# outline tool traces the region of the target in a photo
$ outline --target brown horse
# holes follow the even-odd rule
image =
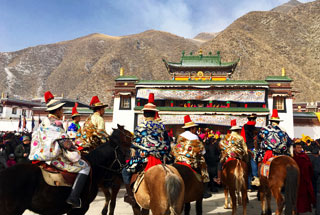
[[[178,171],[174,167],[166,165],[159,164],[150,168],[144,174],[144,178],[141,183],[138,189],[135,193],[134,196],[138,205],[142,208],[151,210],[153,215],[168,215],[166,214],[176,215],[181,214],[183,209],[184,193],[185,186],[183,180]]]
[[[197,215],[201,215],[202,213],[202,206],[203,194],[204,188],[203,183],[198,180],[194,172],[188,167],[184,165],[176,164],[176,163],[172,165],[178,170],[178,171],[183,179],[185,185],[185,189],[184,204],[185,202],[184,213],[185,215],[189,215],[190,213],[190,203],[194,201],[196,201],[196,213]]]
[[[106,181],[103,181],[100,185],[99,183],[99,188],[101,189],[104,194],[105,198],[105,204],[103,209],[101,213],[103,215],[108,215],[106,214],[112,215],[114,214],[116,203],[116,198],[120,189],[122,184],[123,184],[122,176],[118,174],[116,174],[107,180],[109,180],[106,184]]]
[[[296,214],[296,208],[297,194],[300,180],[299,176],[300,172],[299,168],[294,159],[288,156],[280,156],[275,158],[271,163],[269,171],[269,176],[268,178],[260,174],[260,197],[262,209],[262,215],[272,215],[270,204],[271,200],[271,193],[275,197],[277,205],[276,215],[281,215],[284,206],[285,204],[285,215],[289,215]],[[281,190],[285,184],[285,200],[282,195]],[[266,211],[265,202],[267,199],[267,209]]]
[[[237,195],[235,194],[238,194],[238,198],[239,205],[242,201],[243,208],[243,214],[246,215],[247,194],[248,176],[248,168],[246,163],[240,160],[236,159],[237,160],[232,160],[225,163],[222,171],[222,175],[221,177],[223,185],[224,183],[225,203],[225,208],[228,208],[228,192],[230,192],[232,207],[232,215],[236,214],[237,202]],[[242,200],[241,202],[240,196],[239,195],[241,191]]]

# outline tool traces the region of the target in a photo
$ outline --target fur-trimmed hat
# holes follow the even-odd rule
[[[184,126],[181,128],[186,128],[195,127],[199,125],[197,124],[195,124],[191,119],[189,115],[185,115],[187,116],[184,116]]]
[[[53,94],[49,91],[48,91],[44,93],[44,97],[47,108],[46,111],[52,111],[57,109],[63,106],[64,104],[65,106],[65,103],[59,100],[54,99],[54,98]]]
[[[238,126],[237,125],[236,119],[232,119],[234,120],[231,120],[231,126],[230,130],[232,131],[233,130],[241,130],[241,128],[242,127]]]
[[[98,96],[93,96],[90,103],[90,108],[92,109],[99,108],[108,107],[108,106],[107,104],[103,104],[99,99]]]
[[[272,115],[270,119],[270,121],[278,121],[279,122],[284,120],[281,120],[278,114],[278,110],[277,109],[273,109],[273,111]]]
[[[154,93],[150,93],[149,95],[148,102],[143,108],[142,111],[153,111],[158,112],[159,110],[157,109],[155,104],[154,103]]]
[[[80,115],[77,110],[78,105],[77,101],[72,109],[72,118],[77,116],[81,116]]]

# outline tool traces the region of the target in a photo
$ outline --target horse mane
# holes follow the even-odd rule
[[[115,129],[109,138],[109,140],[105,143],[99,146],[92,151],[87,155],[84,157],[90,162],[91,166],[102,165],[108,165],[107,161],[109,161],[111,163],[113,160],[114,155],[114,151],[117,146],[120,146],[119,140],[120,138],[121,132],[119,129]]]

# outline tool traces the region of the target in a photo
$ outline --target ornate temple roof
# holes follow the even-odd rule
[[[217,71],[223,71],[227,72],[232,73],[236,67],[239,60],[232,62],[221,62],[221,58],[219,50],[216,55],[212,55],[211,51],[208,56],[206,56],[202,54],[202,50],[200,48],[199,55],[193,55],[192,51],[187,57],[183,51],[181,57],[180,62],[169,62],[164,59],[163,60],[169,73],[173,73],[176,71],[197,71],[195,72],[202,71],[210,71],[208,72]]]

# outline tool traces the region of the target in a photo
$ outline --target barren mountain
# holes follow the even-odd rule
[[[167,79],[169,76],[161,59],[179,60],[182,50],[198,50],[198,46],[189,40],[169,33],[151,30],[139,34],[121,37],[113,37],[101,34],[95,34],[69,41],[48,45],[43,45],[9,53],[0,53],[0,91],[9,93],[9,95],[18,95],[26,98],[30,98],[36,96],[42,96],[44,91],[49,90],[58,95],[64,94],[66,96],[72,98],[78,98],[83,101],[89,101],[92,96],[97,94],[106,101],[110,102],[115,79],[119,74],[120,67],[124,67],[125,71],[125,75],[135,75],[141,78],[148,79]]]
[[[297,6],[302,4],[302,3],[296,0],[290,0],[290,1],[281,5],[277,7],[272,9],[271,11],[278,12],[287,13],[293,8]]]
[[[192,39],[199,40],[205,42],[211,40],[216,37],[219,33],[203,32],[198,34]]]
[[[240,61],[234,75],[234,79],[264,79],[269,75],[280,75],[282,66],[286,69],[287,75],[294,80],[294,89],[300,91],[296,96],[297,101],[314,101],[319,100],[320,88],[320,0],[314,2],[298,5],[292,8],[286,13],[274,11],[260,12],[251,12],[241,17],[224,30],[210,40],[204,43],[196,39],[187,39],[165,32],[151,30],[138,34],[120,37],[113,37],[101,34],[93,34],[73,40],[52,44],[33,47],[14,52],[0,53],[0,92],[7,92],[10,96],[17,95],[26,98],[30,98],[42,95],[44,91],[50,90],[55,94],[63,94],[68,97],[88,102],[93,95],[99,95],[103,101],[111,103],[112,90],[114,85],[114,80],[119,74],[120,67],[124,67],[126,75],[134,75],[144,79],[168,79],[169,77],[161,58],[165,58],[171,61],[179,61],[183,49],[187,53],[198,50],[200,43],[205,53],[214,52],[220,50],[224,61],[236,60],[240,57]]]
[[[263,79],[268,75],[280,75],[282,66],[286,69],[287,75],[294,80],[293,85],[295,90],[300,92],[295,95],[296,101],[314,101],[319,100],[320,86],[320,78],[319,74],[320,68],[320,0],[300,5],[292,9],[288,14],[276,12],[251,12],[238,19],[211,41],[201,45],[205,51],[220,50],[224,61],[233,60],[237,57],[241,59],[234,76],[237,79]]]

